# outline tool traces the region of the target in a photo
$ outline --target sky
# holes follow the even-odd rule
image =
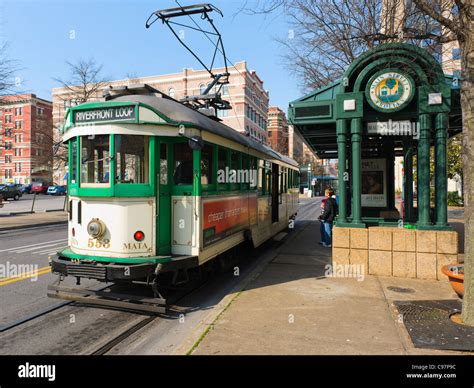
[[[158,21],[150,29],[145,29],[145,21],[152,12],[161,9],[177,7],[175,0],[22,0],[0,0],[0,41],[8,43],[8,56],[18,62],[22,91],[35,93],[39,97],[51,99],[51,88],[60,86],[53,78],[68,79],[68,68],[65,62],[91,58],[103,66],[103,74],[111,79],[125,79],[127,75],[142,76],[175,73],[187,67],[197,69],[203,67],[178,42],[165,25]],[[289,36],[289,25],[283,14],[273,15],[249,15],[239,12],[245,0],[209,0],[212,4],[222,10],[224,17],[214,13],[214,21],[222,36],[227,57],[233,63],[246,59],[249,70],[256,70],[270,94],[270,104],[278,106],[286,111],[289,102],[303,95],[300,81],[290,74],[282,58],[282,47],[275,39]],[[186,40],[208,63],[211,59],[212,45],[202,34],[178,27],[184,31]],[[199,4],[201,0],[179,0],[181,5]],[[255,5],[257,0],[248,0],[247,6]]]

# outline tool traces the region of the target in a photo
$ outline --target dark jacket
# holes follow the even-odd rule
[[[338,207],[335,199],[331,197],[329,198],[328,198],[325,204],[323,212],[320,217],[321,220],[327,222],[333,222],[338,212]]]

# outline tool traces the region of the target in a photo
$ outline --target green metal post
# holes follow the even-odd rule
[[[413,144],[411,140],[405,144],[404,149],[404,160],[403,164],[404,168],[404,201],[405,215],[404,219],[409,222],[413,221]]]
[[[419,116],[420,130],[420,135],[418,147],[417,170],[418,178],[418,227],[427,227],[431,225],[430,220],[430,150],[430,142],[431,116],[428,114],[423,114]]]
[[[436,117],[435,130],[435,195],[436,217],[436,225],[439,227],[447,227],[447,149],[447,135],[448,117],[446,113],[438,113]]]
[[[345,182],[346,164],[346,153],[347,131],[347,120],[343,119],[337,119],[337,133],[338,155],[338,183],[339,191],[338,189],[339,201],[339,209],[338,222],[345,223],[347,220],[346,197],[346,186]]]
[[[362,124],[360,118],[356,118],[351,120],[351,132],[352,154],[352,172],[351,176],[352,182],[352,224],[362,224],[361,213],[361,142]]]

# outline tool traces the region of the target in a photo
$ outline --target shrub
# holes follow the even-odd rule
[[[462,198],[461,197],[457,191],[451,191],[453,192],[448,192],[447,203],[448,201],[448,206],[463,206]]]

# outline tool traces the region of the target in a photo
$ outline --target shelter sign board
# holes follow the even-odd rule
[[[387,207],[387,178],[386,159],[362,159],[361,164],[362,179],[361,204],[364,207]]]

